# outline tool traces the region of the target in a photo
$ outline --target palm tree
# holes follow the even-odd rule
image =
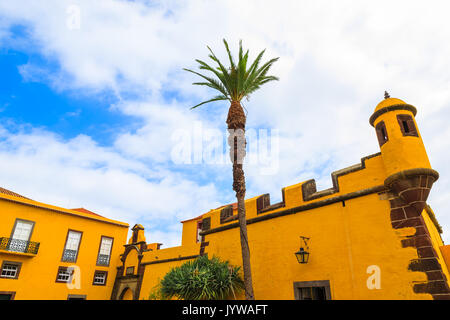
[[[199,69],[208,71],[212,73],[212,77],[204,75],[198,72],[187,69],[183,69],[197,75],[204,79],[204,82],[195,82],[194,85],[198,85],[207,86],[218,91],[220,94],[211,99],[198,104],[190,109],[196,108],[204,104],[216,101],[227,100],[231,103],[226,121],[228,128],[229,135],[228,142],[230,146],[230,159],[233,165],[233,189],[236,195],[237,203],[244,276],[245,292],[246,300],[254,300],[250,262],[250,252],[248,242],[245,207],[245,196],[246,190],[245,181],[245,177],[243,169],[243,160],[245,156],[246,141],[245,137],[246,115],[241,104],[243,98],[249,98],[249,95],[256,91],[265,83],[278,79],[277,77],[266,75],[273,64],[278,58],[272,59],[260,66],[260,63],[265,50],[261,51],[251,65],[247,68],[248,56],[248,49],[244,55],[242,47],[242,41],[239,42],[239,49],[238,64],[235,63],[226,40],[223,40],[228,56],[230,65],[227,69],[216,56],[211,49],[207,47],[210,52],[209,57],[218,66],[214,68],[199,59],[194,60],[199,64]]]

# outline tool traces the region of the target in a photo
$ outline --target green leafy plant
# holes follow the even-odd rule
[[[244,289],[244,284],[239,274],[240,267],[232,266],[226,261],[222,261],[216,257],[209,258],[205,255],[174,268],[167,273],[152,293],[150,298],[170,299],[174,298],[186,300],[222,300],[236,298],[236,294]]]
[[[159,280],[157,285],[152,288],[148,298],[150,300],[166,300],[166,298],[162,296],[161,289],[161,285],[160,280]]]

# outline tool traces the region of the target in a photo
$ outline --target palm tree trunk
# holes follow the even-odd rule
[[[244,277],[245,295],[247,300],[254,300],[252,281],[250,258],[250,250],[248,241],[246,217],[245,204],[245,195],[246,191],[245,182],[245,177],[243,167],[243,160],[245,156],[245,146],[246,148],[245,131],[246,117],[239,101],[232,101],[227,118],[227,122],[229,133],[229,137],[228,142],[230,146],[230,158],[233,164],[233,189],[236,193],[241,245]]]

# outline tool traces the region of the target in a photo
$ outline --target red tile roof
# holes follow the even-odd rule
[[[230,204],[221,206],[215,209],[223,208],[231,205],[233,210],[237,210],[237,202]]]
[[[91,219],[113,224],[128,228],[130,226],[127,224],[122,222],[109,219],[102,216],[93,212],[83,208],[69,209],[59,207],[38,202],[28,198],[16,193],[4,188],[0,187],[0,195],[3,194],[12,197],[19,198],[21,199],[8,199],[8,200],[30,206],[39,208],[53,211],[65,214],[69,214]],[[96,216],[97,217],[92,217],[80,215],[77,214],[73,211],[77,211],[86,215]],[[7,199],[4,197],[0,197],[0,198]]]
[[[86,209],[82,208],[76,208],[74,209],[70,209],[72,210],[88,214],[90,214],[102,217],[102,216]]]
[[[194,220],[197,220],[203,217],[203,214],[197,217],[193,218],[191,218],[186,220],[180,221],[182,223]]]
[[[7,195],[23,198],[25,199],[32,200],[28,198],[16,193],[4,188],[0,187],[0,193],[2,193]]]

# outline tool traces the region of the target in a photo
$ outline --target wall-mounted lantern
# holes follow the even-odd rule
[[[309,252],[309,248],[307,242],[310,238],[309,238],[301,236],[300,237],[303,241],[303,243],[300,248],[298,252],[295,253],[295,255],[298,261],[298,263],[303,264],[308,263],[310,253]],[[306,248],[303,247],[303,245],[304,243],[304,245]]]

